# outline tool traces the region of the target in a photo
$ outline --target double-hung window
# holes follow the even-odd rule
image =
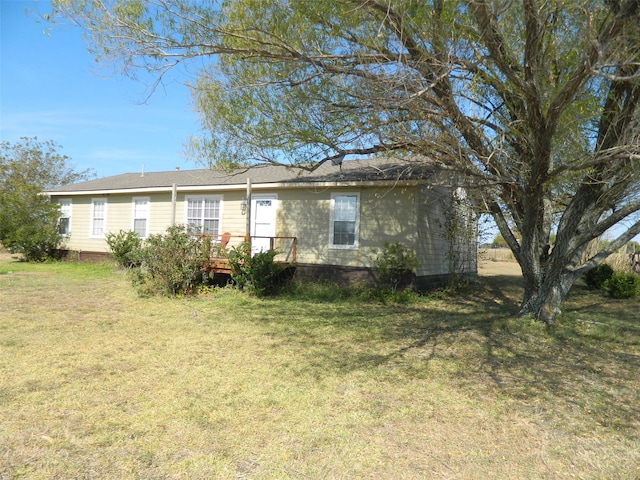
[[[107,202],[105,198],[92,199],[91,215],[91,224],[90,237],[95,238],[103,238],[105,235],[107,208]]]
[[[71,199],[59,199],[58,202],[60,209],[60,216],[58,220],[58,230],[59,234],[66,237],[70,236],[71,230],[70,231],[71,223],[71,211],[72,203]]]
[[[330,238],[330,246],[333,248],[358,248],[359,216],[359,194],[355,193],[342,193],[340,194],[332,194],[331,199]]]
[[[201,233],[208,234],[219,234],[221,221],[221,196],[203,196],[197,197],[189,195],[186,199],[186,224],[191,228]]]
[[[146,238],[148,236],[149,216],[149,197],[134,197],[132,204],[133,211],[132,214],[132,230],[142,238]]]

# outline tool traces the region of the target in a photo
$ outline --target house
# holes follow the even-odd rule
[[[295,261],[296,277],[324,277],[339,282],[371,282],[375,252],[387,242],[399,242],[416,252],[418,260],[415,283],[417,288],[424,289],[445,284],[452,274],[476,275],[477,271],[476,240],[476,220],[461,188],[445,187],[440,173],[422,163],[384,159],[344,161],[340,166],[326,162],[313,171],[274,165],[263,165],[226,172],[211,169],[132,173],[122,174],[65,186],[47,191],[52,200],[60,204],[62,215],[60,225],[66,236],[66,249],[81,260],[105,256],[109,250],[105,240],[106,233],[124,230],[135,230],[143,238],[163,232],[172,224],[194,224],[205,233],[219,236],[231,234],[230,247],[242,241],[248,232],[254,250],[276,248],[280,261]]]

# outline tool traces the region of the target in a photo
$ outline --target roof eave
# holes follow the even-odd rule
[[[365,181],[302,182],[255,183],[251,186],[253,190],[294,189],[315,188],[356,188],[407,186],[418,185],[424,182],[424,179],[416,179],[412,180],[387,180]],[[158,187],[151,187],[123,189],[105,189],[70,191],[48,191],[42,192],[53,197],[101,195],[126,194],[159,193],[172,192],[174,186],[160,186]],[[246,189],[246,184],[233,184],[231,185],[212,185],[192,186],[184,185],[175,187],[178,192],[241,191]]]

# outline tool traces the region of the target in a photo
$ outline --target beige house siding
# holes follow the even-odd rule
[[[418,261],[419,265],[416,272],[417,276],[444,274],[448,273],[448,253],[449,249],[444,221],[446,194],[446,190],[439,187],[432,188],[423,186],[420,190],[417,212],[418,222],[417,230],[418,234]]]
[[[279,192],[279,207],[277,219],[277,236],[294,236],[298,238],[297,263],[349,266],[354,267],[371,267],[375,249],[381,247],[385,241],[392,242],[398,241],[415,250],[417,239],[415,206],[417,187],[375,188],[347,188],[292,190]],[[358,248],[333,248],[330,244],[330,215],[331,195],[341,193],[359,193],[359,208]]]
[[[372,267],[376,251],[386,242],[399,242],[416,252],[420,264],[416,272],[417,276],[445,274],[449,272],[449,246],[444,225],[445,207],[443,202],[451,195],[447,189],[436,187],[398,185],[385,187],[303,188],[282,189],[277,191],[276,236],[297,238],[297,262],[301,264],[334,265],[349,267]],[[65,247],[71,250],[105,252],[109,250],[104,238],[90,238],[92,204],[93,198],[106,198],[107,204],[106,233],[132,229],[133,209],[133,198],[149,197],[149,235],[163,233],[171,223],[173,206],[170,192],[101,195],[64,195],[72,200],[71,235]],[[247,192],[240,190],[213,192],[179,192],[175,204],[175,222],[183,225],[186,221],[186,197],[215,195],[221,198],[221,233],[228,232],[234,236],[229,246],[237,245],[246,231],[247,216],[241,213],[241,203]],[[330,209],[332,194],[349,194],[359,194],[359,227],[357,248],[333,248],[330,244]],[[290,254],[291,242],[282,240],[275,248]],[[275,190],[257,189],[252,193],[275,193]]]
[[[418,256],[419,266],[416,272],[417,276],[448,274],[476,273],[476,241],[475,218],[469,209],[462,203],[457,204],[452,199],[451,190],[440,187],[420,186],[418,209]],[[455,224],[456,234],[452,235],[451,230]]]
[[[399,242],[417,253],[419,264],[414,282],[425,286],[441,284],[462,271],[476,272],[475,230],[477,221],[461,189],[443,188],[454,180],[425,163],[381,158],[346,161],[339,167],[328,162],[311,171],[298,171],[281,166],[267,165],[230,172],[215,171],[210,169],[168,172],[152,172],[143,176],[133,173],[114,176],[62,187],[46,192],[54,199],[71,199],[70,235],[65,248],[86,253],[109,252],[104,238],[92,238],[92,198],[106,199],[105,233],[132,230],[134,217],[133,199],[143,197],[149,200],[147,234],[163,234],[172,222],[181,225],[187,223],[186,213],[187,197],[216,197],[221,200],[219,233],[229,232],[232,236],[230,247],[239,244],[245,237],[249,215],[241,213],[241,205],[251,187],[254,200],[260,195],[275,195],[275,236],[279,237],[274,246],[280,253],[277,260],[293,259],[293,243],[288,237],[297,238],[296,259],[298,266],[296,274],[350,280],[371,280],[376,251],[387,242]],[[447,227],[451,220],[468,231],[465,237],[448,238]],[[353,196],[357,196],[356,242],[352,243]],[[272,235],[271,222],[266,220],[259,226],[264,235]],[[273,213],[272,204],[266,202],[256,205],[266,215]],[[336,238],[341,245],[333,245],[332,228],[339,229]],[[256,239],[253,246],[264,248],[264,242]],[[331,208],[338,203],[340,219]],[[138,213],[142,216],[143,206],[139,206]]]
[[[65,247],[72,250],[104,252],[108,250],[105,242],[103,238],[96,238],[91,235],[92,201],[95,199],[106,199],[106,222],[105,227],[108,232],[111,221],[117,213],[116,206],[112,199],[106,196],[95,195],[95,196],[72,197],[72,209],[70,235],[65,243]]]
[[[133,198],[149,197],[149,224],[148,231],[149,235],[164,233],[171,224],[173,210],[172,197],[171,193],[145,194],[136,194],[93,195],[83,195],[67,196],[72,202],[71,228],[70,235],[65,244],[65,248],[72,250],[103,252],[108,252],[109,248],[104,238],[92,238],[91,233],[92,200],[98,198],[107,199],[107,208],[105,234],[122,230],[127,231],[133,229]],[[176,224],[186,224],[185,201],[186,197],[217,195],[222,199],[221,233],[228,232],[239,236],[244,235],[246,227],[246,217],[242,215],[240,205],[245,193],[241,192],[229,192],[219,193],[201,192],[195,193],[187,192],[177,194],[175,206],[175,218]],[[240,243],[236,238],[235,243]]]
[[[71,234],[65,244],[65,248],[72,250],[103,252],[109,251],[105,238],[92,238],[91,233],[92,200],[98,198],[106,199],[107,204],[105,235],[111,232],[115,233],[121,230],[131,230],[133,226],[133,198],[149,197],[149,220],[148,234],[155,234],[164,232],[170,223],[171,215],[171,194],[123,194],[119,195],[72,196]]]
[[[229,232],[235,235],[244,235],[246,218],[241,215],[240,204],[244,195],[242,192],[185,192],[177,194],[175,208],[175,223],[181,225],[186,224],[187,220],[186,215],[186,197],[219,197],[221,201],[221,233]],[[171,193],[167,194],[161,194],[151,195],[151,224],[150,233],[156,234],[164,233],[170,224],[173,215],[171,197]]]
[[[245,195],[245,191],[233,191],[229,192],[190,192],[180,193],[177,195],[176,210],[176,224],[186,224],[187,220],[186,215],[186,199],[189,197],[216,196],[221,199],[221,211],[220,234],[228,232],[233,236],[229,243],[230,248],[241,243],[246,232],[246,216],[241,214],[241,203]],[[164,230],[170,224],[171,212],[168,217],[166,217]]]
[[[147,195],[150,199],[149,235],[164,233],[169,225],[171,224],[172,212],[172,208],[171,193],[160,193]],[[137,198],[138,195],[130,195],[130,201],[136,196]],[[179,217],[176,215],[176,222],[179,222]]]
[[[242,215],[241,210],[241,203],[246,194],[246,191],[232,191],[223,193],[223,207],[221,227],[221,233],[229,232],[233,237],[228,245],[233,246],[239,244],[243,240],[239,237],[246,234],[246,215]]]
[[[121,230],[132,230],[132,202],[133,196],[114,196],[107,196],[107,219],[105,231],[105,237],[108,233],[112,232],[116,233]]]

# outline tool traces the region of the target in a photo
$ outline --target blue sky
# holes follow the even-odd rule
[[[197,114],[192,110],[189,89],[176,78],[157,89],[147,101],[147,84],[130,80],[100,67],[88,53],[80,28],[64,25],[50,25],[40,18],[40,14],[51,13],[49,1],[0,0],[0,140],[14,143],[21,137],[38,137],[39,141],[52,140],[62,146],[61,153],[71,157],[70,164],[77,170],[92,169],[100,177],[141,170],[152,171],[198,168],[196,164],[184,155],[184,146],[191,135],[197,135],[200,129]]]

